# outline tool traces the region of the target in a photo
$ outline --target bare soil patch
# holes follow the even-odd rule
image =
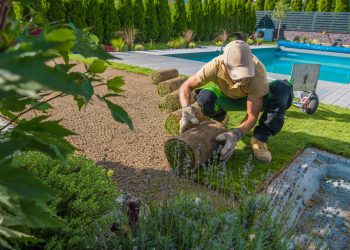
[[[82,154],[95,161],[103,164],[115,171],[115,177],[118,187],[126,189],[132,193],[137,194],[141,193],[151,181],[153,187],[155,184],[159,188],[163,181],[170,171],[163,149],[165,140],[170,137],[163,131],[163,121],[166,114],[161,112],[158,108],[158,103],[160,98],[156,92],[156,85],[151,84],[151,80],[146,76],[113,69],[109,69],[104,73],[100,75],[106,79],[116,76],[123,76],[125,81],[123,97],[116,97],[110,98],[113,102],[123,107],[128,113],[133,122],[134,127],[134,131],[130,130],[127,125],[118,123],[114,121],[106,105],[94,97],[91,104],[79,112],[75,102],[72,97],[65,97],[55,100],[51,103],[54,108],[50,112],[51,119],[62,119],[62,125],[76,133],[78,135],[67,138],[78,150],[78,154]],[[102,94],[108,92],[104,86],[96,89],[96,94]],[[74,71],[84,71],[84,66],[80,64],[73,68]]]

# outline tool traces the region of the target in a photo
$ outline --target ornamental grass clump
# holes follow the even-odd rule
[[[185,48],[186,46],[186,41],[184,37],[179,36],[179,37],[171,39],[168,44],[170,48],[176,49]]]
[[[188,30],[184,33],[184,38],[186,46],[186,48],[189,48],[189,46],[191,42],[192,41],[194,36],[194,32],[190,29]]]
[[[124,28],[122,31],[118,32],[122,37],[129,51],[133,49],[135,38],[136,40],[137,30],[133,27],[126,27],[128,28]]]
[[[127,49],[127,47],[124,42],[122,38],[115,38],[110,41],[112,48],[113,46],[114,51],[119,52],[128,50]]]

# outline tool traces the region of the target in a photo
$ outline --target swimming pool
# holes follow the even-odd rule
[[[259,48],[257,49],[252,49],[253,54],[259,58],[264,64],[268,72],[281,74],[290,75],[293,64],[297,64],[314,63],[321,64],[320,74],[319,79],[322,80],[346,84],[350,84],[350,57],[345,57],[329,55],[289,51],[282,50],[278,48]],[[213,52],[191,53],[177,54],[165,55],[168,56],[204,62],[208,62],[219,54],[217,50]]]

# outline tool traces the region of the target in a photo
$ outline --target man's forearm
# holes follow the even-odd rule
[[[182,85],[179,90],[179,97],[182,108],[183,107],[191,105],[191,90],[199,86],[200,82],[197,78],[196,76],[191,76],[190,78],[185,81]]]
[[[253,129],[257,121],[257,117],[253,115],[247,115],[246,117],[239,126],[239,127],[242,131],[244,135],[248,133],[249,133],[250,130]]]

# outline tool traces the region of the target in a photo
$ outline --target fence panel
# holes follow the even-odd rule
[[[350,13],[348,12],[339,13],[333,12],[286,12],[286,18],[281,22],[282,26],[285,30],[296,31],[311,31],[320,32],[324,31],[338,33],[350,33]],[[272,18],[272,11],[256,11],[256,28],[278,28],[278,22]]]

